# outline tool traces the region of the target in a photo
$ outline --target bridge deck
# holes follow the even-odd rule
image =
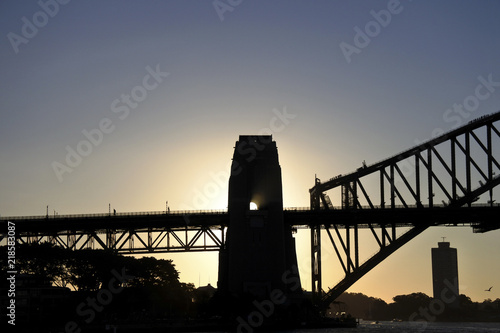
[[[346,225],[367,228],[373,226],[395,224],[399,226],[414,226],[424,222],[436,225],[470,225],[476,228],[481,227],[486,227],[492,230],[500,227],[500,205],[478,205],[457,208],[447,207],[419,208],[415,207],[403,208],[384,208],[343,210],[339,209],[327,210],[312,210],[305,208],[288,208],[284,210],[284,221],[294,227],[307,227],[327,224],[336,225],[341,228]],[[70,230],[75,231],[95,231],[112,229],[117,230],[139,230],[167,228],[176,229],[195,229],[204,228],[217,229],[228,226],[229,220],[228,212],[224,210],[216,211],[175,211],[170,213],[162,212],[145,212],[133,213],[101,214],[64,215],[48,216],[26,216],[4,217],[0,218],[2,234],[8,229],[3,227],[9,221],[16,222],[16,231],[19,235],[26,232],[37,233],[56,233]]]

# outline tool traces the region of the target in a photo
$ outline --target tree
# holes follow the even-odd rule
[[[367,296],[361,293],[344,293],[336,300],[341,303],[332,307],[332,312],[345,311],[352,315],[353,317],[366,319],[379,320],[388,319],[387,310],[387,303],[381,299]]]
[[[130,273],[136,277],[131,283],[132,286],[159,286],[164,287],[173,286],[178,287],[180,286],[179,275],[175,268],[175,266],[172,262],[172,260],[157,259],[153,257],[145,257],[135,260],[130,268]]]
[[[427,308],[432,300],[432,298],[425,294],[420,292],[407,295],[398,295],[393,298],[394,303],[392,303],[389,305],[391,312],[395,318],[406,319],[410,317],[413,313],[418,312],[420,308]]]
[[[48,284],[52,284],[65,287],[68,282],[69,276],[66,265],[67,257],[66,251],[60,247],[48,242],[45,242],[40,244],[18,244],[16,247],[16,269],[21,274],[27,274],[35,276],[39,281],[43,281]],[[0,260],[0,264],[3,267],[7,267],[7,263],[6,258],[1,257]],[[5,246],[1,248],[5,251],[7,247]],[[5,268],[4,272],[8,270]]]
[[[120,270],[124,265],[124,257],[108,250],[100,250],[84,249],[82,250],[72,251],[70,257],[67,262],[68,271],[70,276],[70,281],[76,290],[87,290],[92,291],[97,290],[106,286],[113,276],[112,274],[113,270]]]

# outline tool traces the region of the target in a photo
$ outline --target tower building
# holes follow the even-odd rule
[[[431,248],[432,261],[433,298],[440,300],[449,308],[459,308],[458,271],[457,248],[450,248],[450,242],[438,242],[438,248]]]

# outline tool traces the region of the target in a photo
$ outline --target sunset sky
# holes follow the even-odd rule
[[[171,210],[223,209],[227,207],[227,183],[234,144],[240,134],[272,134],[279,149],[285,207],[308,207],[310,189],[316,175],[323,180],[358,169],[363,161],[374,163],[478,117],[500,111],[500,1],[300,1],[296,0],[118,1],[27,1],[7,0],[0,2],[0,120],[0,215],[45,215],[47,204],[51,214],[106,213],[109,205],[118,212],[162,211],[167,200]],[[474,235],[470,227],[430,229],[402,248],[348,290],[390,300],[396,295],[420,291],[432,295],[430,252],[444,236],[458,250],[460,291],[477,301],[500,298],[500,262],[496,258],[500,252],[500,230]],[[184,282],[217,284],[217,253],[190,254],[157,255],[174,260]],[[309,233],[304,229],[297,234],[298,256],[303,286],[310,290]],[[330,246],[323,251],[332,253],[330,269],[325,269],[323,287],[331,287],[342,277]],[[482,97],[472,111],[459,112],[455,107],[474,95],[484,80],[494,83],[481,89]],[[366,248],[369,255],[377,249]],[[493,285],[492,292],[483,291]]]

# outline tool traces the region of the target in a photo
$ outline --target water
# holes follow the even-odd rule
[[[500,322],[494,323],[448,323],[426,322],[390,322],[382,321],[378,323],[366,321],[361,321],[358,328],[323,329],[312,330],[296,330],[292,333],[364,333],[368,332],[385,333],[391,333],[395,332],[402,333],[489,333],[500,332]]]

